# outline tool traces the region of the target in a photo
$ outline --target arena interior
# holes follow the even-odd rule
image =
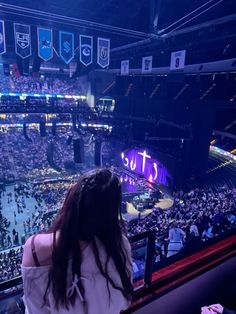
[[[69,188],[87,171],[99,167],[108,168],[119,177],[122,187],[122,199],[121,210],[126,232],[132,248],[134,283],[134,295],[130,308],[122,313],[199,314],[203,305],[219,302],[229,308],[236,308],[236,232],[236,4],[234,0],[139,0],[105,0],[101,1],[89,0],[47,0],[35,1],[9,0],[0,2],[0,313],[24,313],[21,267],[24,244],[31,235],[49,230]],[[170,241],[170,232],[176,229],[181,230],[182,241]]]

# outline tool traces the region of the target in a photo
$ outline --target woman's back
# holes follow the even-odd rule
[[[120,291],[108,284],[110,292],[110,300],[106,279],[101,273],[97,265],[91,244],[86,244],[82,242],[82,248],[81,277],[72,278],[71,259],[68,264],[67,279],[67,292],[68,296],[75,291],[76,293],[75,305],[68,310],[65,308],[56,309],[54,298],[50,286],[46,300],[44,303],[44,296],[47,286],[50,267],[47,263],[50,262],[51,257],[50,252],[52,252],[52,245],[50,248],[50,238],[53,239],[51,234],[43,235],[36,236],[35,248],[40,267],[35,267],[33,258],[27,261],[23,259],[22,271],[24,286],[24,297],[28,313],[38,314],[75,313],[97,314],[106,313],[112,314],[118,313],[128,307],[129,303]],[[108,263],[107,272],[117,286],[122,286],[120,277],[111,258]],[[96,243],[99,250],[99,256],[104,270],[107,256],[104,246],[100,240],[96,237]],[[123,236],[123,246],[127,261],[127,266],[131,271],[131,261],[130,246],[127,238]],[[77,284],[79,280],[82,282],[85,292],[84,297],[86,301],[86,310],[84,307],[82,294]],[[31,251],[32,238],[26,245],[25,251]],[[30,256],[29,252],[24,256]],[[26,265],[32,265],[27,267]]]

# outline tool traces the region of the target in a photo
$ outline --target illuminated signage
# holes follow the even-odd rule
[[[37,93],[28,93],[10,92],[0,92],[0,98],[3,97],[18,97],[22,100],[23,100],[27,97],[38,98],[43,98],[50,99],[48,98],[66,99],[70,99],[79,100],[77,99],[83,100],[87,100],[87,96],[83,95],[73,95],[63,94],[59,94],[51,93],[53,94]],[[113,106],[115,101],[114,99],[106,98],[101,98],[98,100],[103,101],[111,101]]]
[[[112,130],[112,126],[100,124],[88,124],[82,123],[81,126],[86,127],[86,126],[94,128],[102,128],[107,129],[111,131]],[[23,128],[23,123],[12,123],[10,124],[0,123],[0,127],[12,127],[12,128],[16,127]],[[69,122],[61,123],[60,122],[55,124],[58,126],[72,126],[72,123]],[[28,123],[26,124],[30,127],[36,127],[40,124],[36,123]],[[48,126],[52,126],[54,124],[52,123],[48,123],[48,122],[44,125]],[[5,115],[0,115],[0,118],[2,119],[7,116]]]
[[[142,175],[151,182],[160,184],[164,185],[168,187],[172,182],[172,177],[169,172],[169,171],[165,165],[155,158],[153,158],[151,154],[145,149],[131,149],[121,153],[121,158],[123,166],[134,172]]]
[[[49,94],[39,93],[41,94],[35,93],[22,93],[2,92],[1,94],[0,92],[0,97],[4,97],[8,96],[13,97],[33,97],[52,98],[69,99],[80,99],[85,100],[88,98],[84,95],[75,95],[57,94]]]

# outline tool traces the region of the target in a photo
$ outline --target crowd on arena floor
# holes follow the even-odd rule
[[[60,208],[60,207],[67,192],[72,183],[70,182],[58,182],[56,183],[44,183],[35,185],[32,191],[32,195],[36,200],[38,204],[37,212],[32,219],[30,223],[30,232],[46,231],[51,225],[54,219],[56,214]]]

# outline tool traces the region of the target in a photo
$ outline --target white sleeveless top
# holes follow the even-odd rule
[[[55,302],[50,287],[47,296],[47,303],[42,307],[44,303],[43,297],[45,293],[48,281],[48,277],[50,266],[30,267],[22,267],[22,272],[24,291],[24,301],[26,308],[26,313],[31,314],[85,314],[82,302],[83,301],[82,296],[76,284],[77,280],[82,280],[82,283],[85,290],[85,297],[88,309],[87,314],[117,314],[128,308],[129,304],[120,291],[115,289],[109,284],[109,288],[111,293],[111,297],[109,301],[109,294],[107,288],[107,284],[106,280],[100,272],[95,260],[91,245],[89,245],[82,251],[81,278],[75,278],[74,283],[72,277],[71,264],[71,260],[69,261],[67,281],[67,294],[70,295],[75,289],[77,293],[76,303],[74,307],[70,307],[69,310],[61,307],[58,311],[55,307]],[[108,271],[109,275],[117,286],[122,287],[121,280],[112,260],[110,259],[108,266]],[[127,238],[123,237],[124,247],[127,259],[127,266],[132,274],[131,248]],[[104,266],[106,259],[106,252],[101,242],[96,238],[100,259]]]

